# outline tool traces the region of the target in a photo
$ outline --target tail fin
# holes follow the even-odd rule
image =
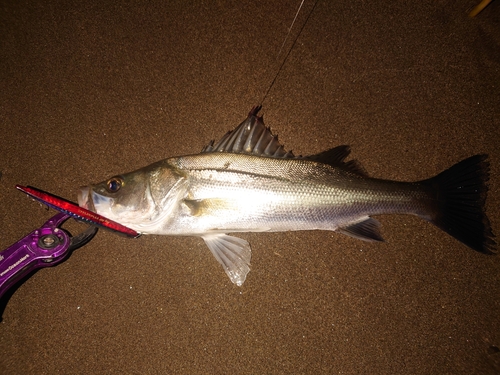
[[[489,179],[489,163],[486,155],[475,155],[460,162],[430,179],[423,181],[424,184],[430,185],[437,194],[437,212],[430,221],[435,225],[471,248],[485,254],[496,254],[496,245],[489,220],[486,215],[484,207],[488,189],[486,183]]]

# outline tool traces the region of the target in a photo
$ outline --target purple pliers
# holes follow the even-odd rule
[[[59,227],[71,216],[65,213],[58,213],[47,221],[39,228],[33,231],[26,236],[10,246],[6,249],[0,252],[0,298],[4,295],[7,290],[29,275],[35,270],[43,267],[54,266],[65,260],[72,251],[86,244],[94,237],[98,230],[97,226],[91,226],[81,233],[73,237],[66,231]]]
[[[40,268],[57,265],[66,259],[72,251],[81,247],[90,241],[101,227],[126,236],[134,238],[140,237],[140,233],[96,213],[83,208],[65,199],[33,187],[16,185],[17,189],[25,193],[32,198],[60,212],[48,220],[39,228],[35,230],[6,249],[0,252],[0,319],[8,297],[2,298],[6,292],[20,281],[26,279],[36,270]],[[88,223],[90,227],[78,235],[73,237],[60,226],[69,218]]]

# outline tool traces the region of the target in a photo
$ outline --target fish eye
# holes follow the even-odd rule
[[[115,193],[115,192],[119,191],[123,184],[123,179],[120,177],[113,177],[107,181],[106,186],[106,190],[111,193]]]

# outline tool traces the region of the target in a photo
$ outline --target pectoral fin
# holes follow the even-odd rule
[[[344,227],[338,228],[337,231],[349,236],[362,240],[367,241],[384,241],[384,240],[380,232],[380,228],[381,224],[376,220],[372,218],[368,217]]]
[[[194,200],[184,199],[183,202],[189,209],[192,216],[200,216],[213,214],[217,214],[223,210],[237,210],[238,208],[237,202],[234,200],[218,198],[212,198],[208,199],[204,199]]]
[[[223,267],[226,273],[234,284],[240,286],[244,283],[246,276],[250,270],[251,249],[248,242],[242,239],[224,234],[211,234],[202,236],[203,239],[210,250],[217,260]]]

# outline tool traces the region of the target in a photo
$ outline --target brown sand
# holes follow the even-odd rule
[[[413,217],[381,216],[385,244],[369,244],[331,232],[301,232],[241,235],[253,245],[252,270],[243,287],[234,287],[200,239],[153,236],[132,240],[104,231],[60,266],[41,270],[16,290],[6,305],[0,325],[0,374],[320,374],[500,374],[500,258],[477,254],[429,224]],[[169,156],[197,152],[211,139],[219,137],[243,120],[252,106],[260,102],[285,54],[275,59],[300,1],[207,2],[191,5],[179,2],[155,1],[142,6],[124,2],[61,2],[45,1],[3,1],[0,13],[0,161],[1,249],[5,248],[53,215],[14,189],[15,184],[32,185],[76,201],[76,187],[140,167]],[[426,178],[475,153],[490,153],[492,172],[487,208],[495,233],[500,234],[500,2],[494,1],[473,20],[466,15],[478,1],[393,1],[333,2],[319,1],[264,104],[265,121],[296,154],[312,154],[339,144],[351,144],[354,155],[373,176],[403,180]],[[306,1],[284,49],[288,51],[314,3]]]

